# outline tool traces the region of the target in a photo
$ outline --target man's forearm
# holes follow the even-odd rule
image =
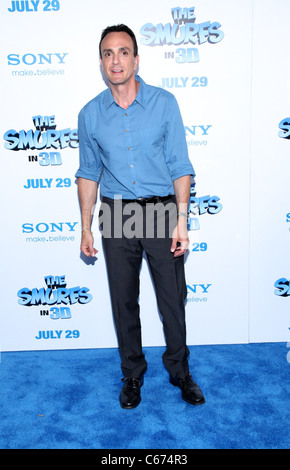
[[[97,199],[98,184],[94,181],[82,178],[78,178],[78,192],[81,211],[81,215],[82,227],[84,229],[90,229],[93,214],[93,210]]]
[[[178,213],[187,214],[190,194],[191,181],[191,177],[190,175],[186,175],[179,178],[174,181],[174,189],[176,198],[177,206]]]

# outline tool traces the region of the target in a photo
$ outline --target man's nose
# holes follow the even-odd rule
[[[119,63],[119,55],[116,53],[114,53],[113,56],[113,63],[115,64]]]

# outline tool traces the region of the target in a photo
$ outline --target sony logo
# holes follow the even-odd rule
[[[47,54],[40,53],[36,54],[32,53],[27,53],[21,56],[18,54],[9,54],[7,57],[8,61],[8,65],[16,66],[22,64],[30,66],[37,64],[38,65],[45,65],[54,63],[55,64],[65,64],[64,60],[68,53],[45,53]]]

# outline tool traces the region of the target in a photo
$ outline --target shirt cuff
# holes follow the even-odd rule
[[[172,172],[171,176],[172,180],[173,181],[183,176],[189,175],[193,178],[195,177],[195,173],[192,167],[190,168],[179,169],[177,170]]]
[[[98,183],[100,179],[101,173],[99,172],[93,171],[87,168],[79,168],[75,175],[76,178],[80,177],[86,179],[92,180]]]

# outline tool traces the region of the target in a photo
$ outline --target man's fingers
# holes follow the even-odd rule
[[[86,255],[84,256],[90,257],[90,256],[94,257],[98,251],[94,248],[91,249],[87,247],[82,248],[81,246],[81,251]]]
[[[174,251],[174,257],[178,257],[184,255],[186,253],[187,249],[181,249],[180,247],[178,248]]]
[[[177,247],[175,251],[174,252],[174,257],[176,257],[181,256],[185,254],[187,250],[188,244],[187,242],[180,242],[182,243],[177,243]]]
[[[180,256],[184,254],[187,250],[189,244],[189,240],[188,238],[184,239],[181,239],[173,238],[171,248],[171,252],[174,252],[174,256]]]
[[[85,256],[90,257],[90,256],[94,257],[98,251],[93,246],[93,240],[92,236],[89,240],[85,238],[84,237],[81,243],[81,247],[80,248],[82,252]]]
[[[172,238],[171,252],[175,252],[176,248],[177,248],[177,238]]]

